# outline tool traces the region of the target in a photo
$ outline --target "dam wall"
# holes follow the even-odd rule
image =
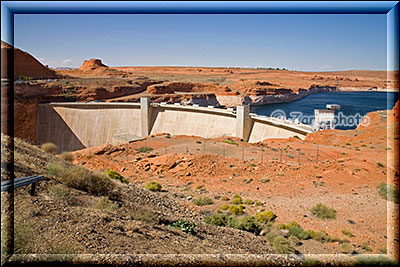
[[[236,111],[232,109],[222,109],[210,107],[187,106],[150,103],[149,98],[141,98],[141,103],[103,103],[99,102],[79,103],[58,103],[40,104],[38,110],[37,136],[39,144],[50,142],[57,144],[58,152],[67,151],[72,151],[103,144],[114,144],[123,143],[135,140],[151,135],[161,133],[168,133],[174,135],[191,135],[206,138],[215,138],[223,136],[239,137],[245,141],[253,143],[269,138],[285,138],[293,136],[297,136],[302,139],[312,130],[310,126],[297,124],[287,121],[281,121],[271,118],[257,116],[249,112],[249,105],[237,106]]]

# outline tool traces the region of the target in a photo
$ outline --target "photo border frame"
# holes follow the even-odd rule
[[[194,14],[334,14],[387,14],[387,70],[399,70],[399,1],[273,1],[269,2],[247,1],[237,1],[233,2],[221,1],[148,1],[99,1],[95,2],[87,1],[53,1],[49,2],[39,1],[2,1],[1,6],[1,39],[14,47],[14,15],[19,14]],[[354,256],[342,254],[330,255],[321,254],[309,255],[289,255],[269,254],[261,255],[247,254],[243,255],[237,254],[113,254],[79,254],[73,255],[13,254],[13,249],[7,256],[5,264],[17,265],[22,263],[29,264],[47,264],[51,265],[55,263],[95,265],[103,264],[142,265],[204,265],[211,266],[254,265],[263,266],[273,264],[278,260],[301,263],[305,256],[308,258],[313,257],[329,263],[347,263],[354,260]],[[393,257],[398,261],[398,242],[399,232],[398,225],[391,215],[398,218],[398,211],[395,204],[388,201],[387,206],[387,240],[388,256]],[[5,122],[12,124],[13,120],[13,89],[13,71],[10,71],[9,80],[2,80],[2,98],[7,97],[7,112],[2,113],[2,130]],[[13,189],[6,197],[9,204],[13,206],[14,196]],[[13,169],[12,165],[6,165],[10,172],[9,178],[13,179]],[[13,125],[7,125],[8,133],[13,136]],[[394,161],[398,161],[398,148],[391,152],[395,154]],[[396,130],[387,128],[388,134]],[[13,138],[11,138],[10,146],[13,147]],[[7,87],[8,91],[3,93],[3,88]],[[13,61],[9,65],[13,70]],[[10,159],[13,165],[13,154]],[[388,177],[388,181],[396,177]],[[397,243],[393,242],[397,237]],[[13,223],[8,227],[13,227]]]

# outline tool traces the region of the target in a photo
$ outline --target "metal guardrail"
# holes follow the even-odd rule
[[[2,181],[1,184],[1,190],[2,192],[10,190],[12,187],[17,188],[31,184],[32,184],[31,191],[31,195],[34,195],[35,189],[35,183],[39,182],[40,181],[46,180],[46,178],[44,176],[40,175],[33,175],[35,176],[24,177],[20,177],[13,180]]]

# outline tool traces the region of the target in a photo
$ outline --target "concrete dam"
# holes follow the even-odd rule
[[[236,111],[232,109],[222,109],[210,107],[186,106],[157,103],[150,103],[149,98],[141,98],[140,103],[115,103],[93,102],[85,103],[71,102],[40,104],[38,111],[37,136],[39,144],[50,142],[57,144],[58,152],[71,151],[104,144],[115,144],[133,141],[151,135],[161,133],[168,133],[172,135],[190,135],[206,138],[215,138],[224,136],[231,137],[238,137],[248,142],[253,143],[269,138],[286,138],[296,136],[302,139],[313,130],[310,126],[252,114],[248,105],[237,106]]]

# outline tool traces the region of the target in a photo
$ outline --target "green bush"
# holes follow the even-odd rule
[[[346,254],[351,254],[354,250],[354,246],[351,244],[347,242],[343,243],[340,247],[340,252]]]
[[[235,194],[232,201],[232,204],[239,205],[237,204],[242,204],[242,198],[237,194]]]
[[[228,227],[232,228],[246,231],[254,233],[258,233],[260,229],[260,225],[256,218],[252,216],[237,217],[222,213],[220,214],[213,214],[204,218],[204,222],[208,224],[210,224],[218,226]]]
[[[57,150],[57,146],[53,143],[47,142],[49,143],[45,143],[41,145],[41,149],[46,152],[48,153],[55,154]]]
[[[255,204],[257,206],[261,206],[264,204],[260,201],[256,201]]]
[[[361,248],[365,250],[365,251],[372,252],[372,250],[368,243],[366,242],[364,242],[361,246]]]
[[[381,162],[377,162],[377,166],[380,167],[384,167],[384,166]]]
[[[244,208],[242,204],[240,204],[237,206],[231,205],[229,209],[229,211],[230,213],[235,215],[239,215],[243,214],[243,210]]]
[[[115,171],[110,169],[106,169],[105,175],[106,174],[109,178],[113,179],[118,180],[123,183],[129,183],[129,180],[123,177],[122,175]]]
[[[180,230],[189,234],[195,235],[196,233],[196,225],[187,221],[179,219],[173,223],[168,225],[169,227],[176,228],[180,229]]]
[[[230,207],[230,205],[225,204],[221,206],[220,209],[221,210],[228,210]]]
[[[62,152],[60,156],[61,158],[62,159],[66,161],[72,162],[73,160],[73,154],[69,152]]]
[[[162,186],[157,182],[156,181],[152,181],[148,183],[145,187],[147,189],[151,191],[156,192],[161,191]]]
[[[354,237],[353,233],[347,229],[342,229],[342,233],[345,235],[350,237]]]
[[[321,203],[317,203],[319,204],[314,205],[311,210],[312,214],[319,218],[324,219],[332,219],[336,218],[336,211],[332,208],[330,208]]]
[[[255,203],[253,202],[255,201],[248,199],[244,201],[243,204],[247,205],[251,205]]]
[[[255,217],[251,216],[245,216],[238,219],[239,223],[237,226],[237,229],[246,231],[254,233],[258,233],[260,228],[260,225],[258,221]]]
[[[273,247],[278,253],[283,254],[290,254],[295,252],[295,249],[291,246],[289,241],[283,237],[278,235],[274,238],[272,243]]]
[[[239,144],[229,138],[228,139],[221,141],[228,144],[237,145],[238,147]]]
[[[213,203],[213,202],[210,198],[206,197],[202,198],[199,198],[194,200],[193,203],[198,206],[212,205]]]
[[[99,209],[111,211],[115,211],[117,208],[116,204],[115,204],[106,197],[100,197],[97,203],[96,204],[96,208]]]
[[[218,226],[227,226],[227,221],[230,216],[226,214],[222,213],[220,214],[213,214],[205,217],[204,220],[205,223]]]
[[[153,150],[153,148],[149,147],[142,147],[135,149],[135,150],[142,153],[145,153]]]
[[[377,188],[380,196],[381,196],[387,200],[395,203],[399,203],[399,199],[398,197],[399,193],[399,189],[392,186],[392,185],[383,182],[379,184]]]
[[[318,232],[314,232],[313,230],[307,230],[306,232],[312,239],[322,243],[330,241],[329,240],[329,235],[325,232],[327,231],[322,230]]]
[[[261,213],[256,213],[256,215],[255,216],[260,223],[264,223],[273,221],[277,217],[273,212],[268,210]]]

